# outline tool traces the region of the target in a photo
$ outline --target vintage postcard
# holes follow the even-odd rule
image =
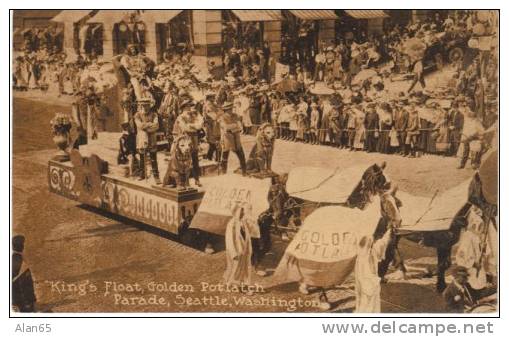
[[[416,314],[423,313],[467,314],[498,314],[498,222],[499,10],[358,9],[182,10],[51,10],[11,10],[12,154],[11,312],[15,315],[69,313],[267,313]]]

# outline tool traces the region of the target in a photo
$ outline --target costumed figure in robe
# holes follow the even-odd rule
[[[248,204],[234,204],[232,210],[233,217],[227,225],[225,235],[226,269],[224,276],[224,282],[228,285],[235,285],[239,286],[246,285],[250,285],[251,281],[251,274],[252,270],[251,259],[252,252],[250,226],[248,217],[246,216]]]
[[[120,63],[127,74],[129,78],[129,82],[132,84],[136,98],[140,100],[143,96],[143,89],[141,86],[140,81],[143,79],[150,81],[146,75],[146,62],[144,56],[139,53],[138,48],[135,44],[129,44],[127,49],[127,53],[120,58]]]
[[[73,147],[77,149],[82,145],[86,144],[91,140],[98,139],[98,129],[97,129],[99,110],[101,103],[101,97],[96,93],[94,85],[91,83],[87,83],[86,87],[81,89],[76,99],[72,104],[71,114],[76,125],[77,123],[78,137],[74,143]]]
[[[384,258],[387,246],[390,240],[392,228],[389,228],[383,236],[383,237],[375,241],[370,237],[366,236],[361,239],[359,243],[359,249],[355,265],[355,282],[356,304],[355,313],[381,313],[381,307],[380,294],[381,288],[380,284],[381,280],[378,274],[378,263]]]

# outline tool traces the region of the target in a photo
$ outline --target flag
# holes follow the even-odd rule
[[[268,199],[268,194],[271,183],[271,178],[261,179],[246,177],[236,174],[228,174],[212,178],[207,181],[207,189],[196,214],[195,214],[191,223],[190,228],[199,229],[211,233],[224,236],[227,223],[232,217],[231,211],[235,203],[246,203],[252,205],[252,215],[255,221],[261,213],[265,211],[269,208]]]

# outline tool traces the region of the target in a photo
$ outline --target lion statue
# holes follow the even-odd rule
[[[274,152],[275,132],[272,126],[268,123],[263,123],[257,131],[256,142],[250,153],[247,163],[247,170],[249,174],[259,174],[265,176],[269,176],[273,175],[271,168],[273,152]]]
[[[184,190],[189,188],[189,178],[192,167],[191,150],[191,145],[192,141],[188,135],[182,135],[173,142],[170,154],[169,163],[163,182],[163,186],[175,187],[179,190]]]

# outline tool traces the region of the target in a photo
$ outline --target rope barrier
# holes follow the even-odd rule
[[[403,132],[426,131],[437,131],[440,129],[438,128],[420,128],[416,130],[406,130],[378,129],[362,129],[362,131],[379,132]],[[266,122],[268,123],[272,126],[279,129],[283,129],[288,130],[297,131],[300,129],[292,129],[288,126],[275,125],[270,123],[271,122]],[[329,131],[332,129],[330,128],[317,128],[307,127],[307,129],[312,129],[318,131]],[[255,124],[253,123],[248,126],[245,125],[243,126],[247,128],[252,127],[259,127],[267,123],[259,124]],[[348,129],[339,129],[339,131],[358,131],[358,129],[346,128]],[[287,122],[282,122],[285,123],[289,123]]]

